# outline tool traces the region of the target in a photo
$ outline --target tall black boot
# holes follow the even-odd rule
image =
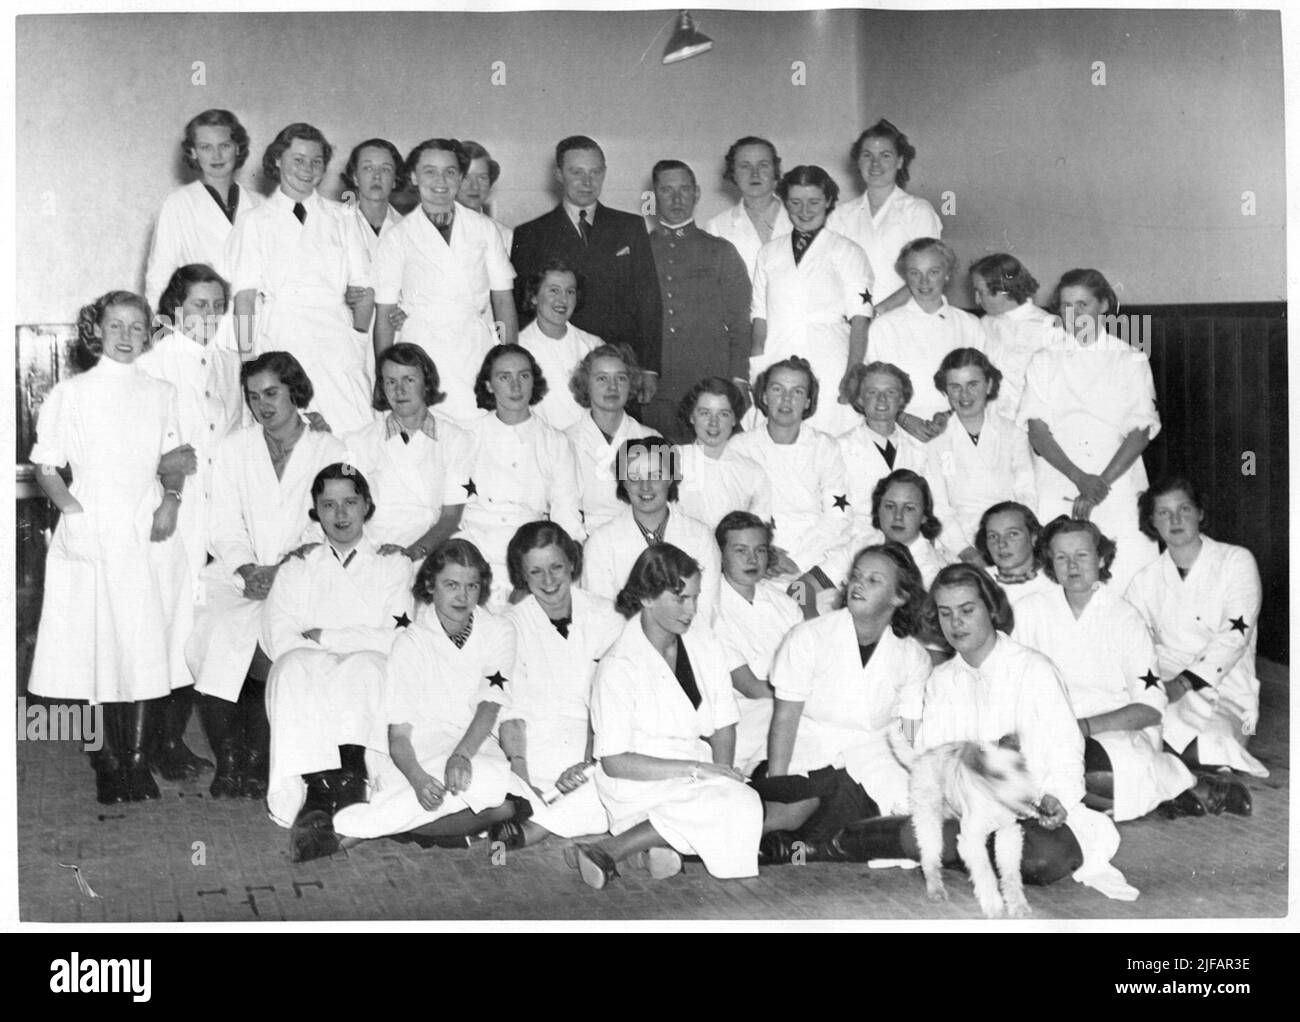
[[[216,757],[216,771],[208,793],[214,798],[239,798],[242,786],[243,738],[240,711],[236,703],[209,695],[200,695],[199,709],[202,722]]]
[[[96,774],[96,795],[99,802],[106,805],[119,804],[129,800],[129,789],[123,768],[125,744],[122,723],[123,703],[100,704],[101,722],[100,732],[101,748],[89,754]]]
[[[365,751],[363,746],[352,744],[339,746],[341,766],[338,779],[338,787],[335,803],[335,812],[354,804],[367,802],[367,774],[364,755]]]
[[[150,731],[150,723],[160,700],[137,700],[124,706],[125,721],[127,730],[124,769],[130,801],[154,800],[160,798],[160,792],[150,770],[146,752],[146,744]]]
[[[292,862],[305,862],[333,854],[339,847],[339,840],[332,823],[342,770],[332,770],[303,775],[307,788],[305,801],[292,826],[290,836],[290,857]]]
[[[155,714],[151,752],[152,765],[166,781],[194,780],[205,770],[214,768],[212,762],[194,753],[184,742],[184,734],[191,714],[194,692],[192,685],[174,690],[161,700]]]
[[[270,728],[265,699],[265,681],[250,676],[245,679],[238,702],[243,723],[244,745],[244,761],[241,794],[246,798],[262,799],[266,797],[269,780],[269,756]]]

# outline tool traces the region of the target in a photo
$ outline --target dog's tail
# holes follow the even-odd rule
[[[901,724],[896,720],[889,728],[887,732],[888,741],[892,752],[897,761],[910,773],[918,754],[902,732]]]

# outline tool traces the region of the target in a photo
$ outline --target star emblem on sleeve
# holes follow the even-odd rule
[[[864,287],[863,291],[859,293],[863,303],[869,305],[872,301],[872,297],[868,287]]]
[[[489,687],[496,687],[503,691],[507,680],[498,670],[493,675],[487,676]]]
[[[1145,683],[1146,688],[1156,687],[1159,683],[1160,679],[1150,668],[1140,679]]]
[[[841,510],[847,510],[849,504],[846,493],[845,495],[836,495],[833,501],[834,507]]]
[[[1247,626],[1243,616],[1239,616],[1230,620],[1232,630],[1245,634],[1247,630]]]
[[[467,498],[477,495],[477,489],[474,481],[471,477],[467,483],[461,485],[466,491]]]
[[[411,620],[404,610],[401,615],[392,615],[395,622],[395,628],[406,628],[411,624]]]

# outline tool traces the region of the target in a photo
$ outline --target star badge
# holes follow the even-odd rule
[[[869,305],[872,301],[872,297],[868,288],[864,287],[863,291],[859,293],[863,303]]]
[[[1148,672],[1139,678],[1145,683],[1146,688],[1154,687],[1158,685],[1160,680],[1158,676],[1148,668]]]
[[[477,489],[472,477],[466,484],[462,484],[462,487],[466,490],[467,498],[477,494]]]
[[[847,510],[849,503],[847,499],[847,495],[835,495],[833,503],[836,508],[842,510]]]
[[[492,675],[487,677],[490,687],[496,687],[503,690],[507,679],[498,671]]]
[[[400,615],[393,615],[395,622],[395,628],[406,628],[411,624],[411,620],[405,611]]]
[[[1247,626],[1242,616],[1231,619],[1231,629],[1245,634],[1247,630]]]

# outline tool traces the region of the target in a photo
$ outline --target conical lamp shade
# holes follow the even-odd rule
[[[713,40],[697,31],[688,12],[682,11],[676,27],[666,47],[662,63],[667,64],[677,62],[708,51],[713,47]]]

